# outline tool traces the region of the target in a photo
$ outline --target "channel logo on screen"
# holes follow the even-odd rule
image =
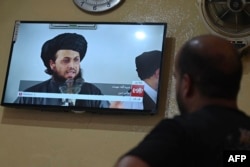
[[[144,85],[142,81],[133,81],[131,87],[131,96],[134,97],[143,97],[144,93]]]

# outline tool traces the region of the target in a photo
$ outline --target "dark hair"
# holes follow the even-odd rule
[[[160,69],[161,60],[161,56],[162,52],[157,50],[153,50],[153,51],[144,52],[135,58],[136,69],[138,76],[141,80],[143,80],[152,76],[159,67]]]
[[[231,99],[236,99],[238,92],[240,88],[240,82],[242,74],[242,63],[239,55],[236,49],[232,47],[232,51],[228,50],[221,54],[231,54],[230,61],[226,60],[230,56],[220,56],[221,53],[211,52],[203,52],[200,50],[190,46],[187,42],[183,47],[179,54],[179,59],[177,63],[177,67],[181,76],[184,74],[188,74],[193,82],[200,92],[203,95],[207,97],[211,97]],[[214,55],[208,55],[212,53]],[[224,65],[221,63],[226,63]]]

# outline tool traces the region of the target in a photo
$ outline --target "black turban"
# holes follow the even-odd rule
[[[157,69],[160,68],[161,58],[162,52],[160,51],[155,50],[153,51],[145,52],[140,55],[136,57],[135,61],[136,65],[136,70],[140,79],[143,80],[152,76]]]
[[[57,51],[63,49],[69,50],[73,50],[79,52],[81,61],[84,57],[87,49],[87,42],[83,36],[75,33],[63,33],[45,42],[42,47],[41,56],[42,59],[44,64],[47,68],[48,69],[50,69],[49,61],[50,59],[55,60],[55,58],[54,57]]]

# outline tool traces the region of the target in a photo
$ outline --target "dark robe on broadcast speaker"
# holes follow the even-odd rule
[[[156,104],[155,103],[146,92],[144,92],[143,101],[143,108],[147,110],[151,110],[155,108]]]
[[[23,92],[40,93],[60,93],[59,86],[61,86],[63,83],[55,81],[53,78],[47,80],[30,87],[24,90]],[[35,97],[37,96],[31,97],[23,97],[21,96],[16,99],[14,103],[23,104],[41,105],[45,105],[62,106],[63,104],[63,98],[53,98]],[[109,106],[109,101],[103,100],[80,99],[77,99],[75,105],[78,106],[90,107],[103,108],[108,108]],[[88,95],[103,95],[100,89],[93,84],[85,82],[84,82],[81,87],[81,91],[77,94]]]

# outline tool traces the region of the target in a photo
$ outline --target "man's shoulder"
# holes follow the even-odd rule
[[[82,85],[82,87],[89,89],[94,89],[99,90],[99,88],[95,85],[91,83],[88,82],[84,82]]]
[[[167,118],[163,120],[159,123],[159,129],[169,128],[170,127],[181,130],[181,131],[192,132],[190,131],[199,132],[206,131],[210,132],[221,131],[225,131],[228,129],[236,127],[245,127],[250,128],[250,117],[241,111],[237,109],[233,109],[229,108],[213,106],[209,106],[190,114],[178,115],[171,119],[167,119]]]
[[[102,94],[100,89],[95,85],[91,83],[85,82],[82,84],[82,88],[80,93],[85,94]]]
[[[236,108],[232,108],[220,106],[206,106],[208,107],[204,107],[200,112],[197,112],[197,116],[202,116],[207,118],[208,117],[213,120],[221,121],[226,122],[224,121],[229,121],[226,123],[230,124],[234,124],[233,123],[237,124],[241,124],[245,122],[250,126],[250,117],[245,113],[242,111]]]
[[[32,92],[41,92],[46,91],[49,84],[51,80],[52,79],[48,79],[48,80],[42,82],[32,86],[25,90],[25,91]]]
[[[85,86],[96,87],[93,83],[85,82],[82,84]]]
[[[202,125],[207,125],[211,126],[211,124],[221,125],[223,121],[223,125],[229,124],[230,125],[234,124],[232,123],[238,124],[242,124],[240,123],[246,122],[250,125],[250,117],[248,116],[243,112],[238,109],[225,107],[221,106],[207,106],[205,107],[204,107],[200,110],[193,113],[182,116],[177,117],[175,118],[177,122],[193,125],[197,126]]]

